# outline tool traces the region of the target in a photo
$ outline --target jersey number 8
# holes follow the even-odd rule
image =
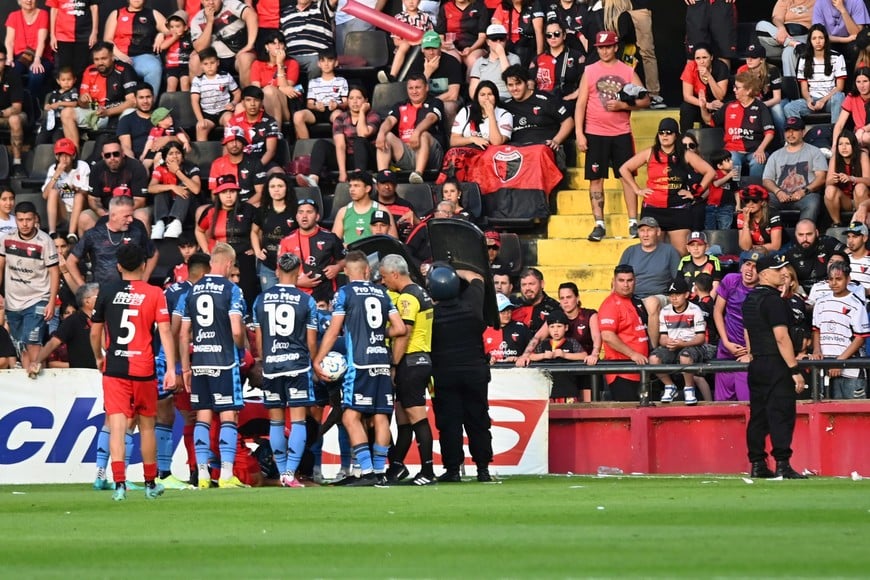
[[[380,301],[373,297],[369,297],[364,300],[364,305],[366,312],[366,316],[367,322],[371,329],[380,329],[383,324],[383,315]]]

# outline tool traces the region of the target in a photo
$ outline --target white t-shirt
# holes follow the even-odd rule
[[[57,182],[56,187],[65,206],[68,212],[72,212],[76,191],[90,192],[89,178],[91,170],[89,164],[82,160],[77,160],[75,169],[61,174]],[[46,180],[42,187],[43,192],[47,188],[56,169],[56,164],[52,164],[49,168],[47,173]]]
[[[830,57],[832,66],[830,75],[825,75],[825,63],[821,60],[814,59],[813,68],[813,76],[807,80],[804,73],[804,67],[805,59],[801,58],[798,62],[797,69],[797,77],[798,81],[804,80],[808,83],[810,97],[814,100],[822,98],[829,93],[835,88],[837,79],[847,77],[847,71],[845,61],[842,55],[833,52]]]
[[[694,339],[697,334],[704,334],[706,331],[706,322],[704,313],[699,306],[693,303],[689,302],[686,309],[682,313],[677,313],[671,304],[666,305],[660,312],[659,317],[659,330],[660,334],[666,334],[670,339],[682,342],[688,342]]]
[[[850,277],[851,281],[861,285],[865,290],[870,289],[870,252],[862,258],[858,259],[850,255],[851,276]]]
[[[842,297],[836,297],[832,294],[818,300],[814,307],[813,314],[813,329],[819,331],[821,352],[826,358],[834,358],[841,354],[849,345],[855,336],[870,336],[870,323],[864,303],[856,298],[854,294],[850,293]],[[843,369],[842,373],[844,377],[857,378],[860,374],[860,369]]]
[[[471,123],[469,121],[470,109],[467,107],[458,111],[457,115],[454,120],[451,133],[461,135],[465,137],[481,136],[489,140],[490,134],[490,122],[484,122],[481,126],[477,127],[477,131],[473,131]],[[512,134],[513,126],[513,118],[512,114],[501,108],[496,108],[494,112],[496,118],[499,131],[505,138],[509,140]]]
[[[0,218],[0,237],[18,230],[17,229],[17,225],[14,213],[11,213],[7,219]]]
[[[317,77],[309,81],[307,99],[312,100],[316,103],[321,103],[327,106],[333,102],[340,103],[342,99],[349,95],[348,84],[345,78],[341,77],[336,77],[330,80],[325,80],[321,77]]]

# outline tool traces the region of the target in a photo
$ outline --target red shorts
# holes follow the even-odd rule
[[[174,390],[173,398],[175,407],[180,411],[184,411],[188,412],[192,410],[190,398],[190,392],[187,391],[181,388]]]
[[[148,380],[142,381],[103,376],[103,385],[104,405],[107,415],[124,414],[128,419],[138,415],[149,417],[156,416],[158,395],[156,380]]]

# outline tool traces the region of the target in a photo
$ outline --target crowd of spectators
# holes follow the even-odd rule
[[[494,362],[631,360],[639,364],[747,358],[739,305],[757,281],[753,266],[766,253],[785,254],[795,273],[784,292],[805,329],[795,350],[806,357],[833,356],[829,343],[812,336],[828,323],[803,296],[830,278],[833,299],[843,297],[851,266],[828,263],[844,246],[821,231],[848,223],[846,261],[864,273],[866,225],[870,179],[870,131],[865,104],[870,101],[869,16],[862,2],[847,0],[779,0],[748,46],[738,46],[733,0],[686,1],[686,57],[678,115],[661,120],[652,147],[635,153],[631,111],[664,107],[650,28],[655,8],[649,1],[450,0],[440,3],[406,0],[395,19],[420,30],[419,41],[391,35],[395,58],[377,75],[378,83],[403,82],[406,97],[375,110],[371,85],[351,75],[353,63],[343,51],[349,34],[375,28],[361,19],[348,19],[337,0],[302,0],[289,4],[204,0],[200,9],[162,12],[145,0],[127,0],[100,22],[94,1],[48,2],[44,11],[31,0],[23,0],[7,21],[6,44],[0,48],[0,127],[8,130],[12,177],[25,180],[24,153],[27,145],[52,144],[55,159],[42,186],[46,224],[30,202],[15,203],[11,189],[0,192],[0,265],[9,330],[25,369],[46,339],[43,328],[77,306],[74,293],[88,283],[117,279],[112,252],[121,243],[144,247],[150,274],[160,258],[156,241],[166,239],[206,251],[223,241],[236,251],[241,289],[251,299],[275,283],[275,261],[282,247],[304,259],[299,285],[326,301],[334,293],[346,245],[379,233],[405,241],[413,266],[425,268],[430,259],[423,225],[432,217],[481,220],[464,206],[462,182],[477,180],[467,169],[484,154],[505,147],[534,148],[563,171],[576,150],[584,154],[594,224],[589,241],[606,239],[604,182],[611,174],[622,181],[629,237],[640,239],[621,256],[601,315],[581,307],[579,290],[571,281],[559,285],[559,301],[546,295],[541,271],[530,268],[512,280],[496,257],[492,259],[504,329],[487,333],[488,357]],[[704,377],[683,375],[685,401],[747,399],[745,375],[724,372],[710,389]],[[397,170],[412,184],[444,182],[432,211],[419,211],[396,195]],[[737,229],[737,273],[725,274],[703,230]],[[337,185],[348,194],[328,230],[323,197],[293,199],[294,186],[329,190]],[[608,376],[611,399],[636,398],[635,374]],[[805,141],[807,118],[829,113],[828,141]],[[179,92],[189,100],[194,119],[182,119],[182,110],[160,106],[161,96]],[[722,127],[725,138],[702,157],[698,137],[709,127]],[[287,159],[282,141],[300,142],[314,136],[309,158]],[[553,391],[559,401],[576,401],[585,382],[576,380]],[[204,143],[219,141],[221,148],[201,176]],[[25,114],[25,97],[45,105],[38,123]],[[680,398],[675,382],[662,375],[664,403]],[[12,363],[7,337],[0,335],[0,365]],[[92,160],[82,158],[87,141],[96,141]],[[488,231],[488,244],[498,254],[499,235]],[[800,93],[785,95],[787,79],[796,81]],[[838,357],[863,352],[850,344]],[[646,165],[645,184],[636,175]]]

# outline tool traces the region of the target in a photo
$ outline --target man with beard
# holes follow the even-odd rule
[[[91,229],[100,217],[105,216],[111,200],[115,197],[121,195],[130,197],[134,203],[134,217],[146,226],[150,225],[150,211],[146,206],[148,199],[149,174],[140,161],[125,156],[120,141],[117,137],[110,137],[104,141],[101,151],[102,159],[92,167],[89,179],[90,192],[87,199],[89,208],[81,213],[78,220],[80,232],[84,233]]]
[[[809,219],[801,219],[796,225],[794,237],[796,242],[785,254],[786,261],[793,266],[797,274],[798,280],[805,292],[809,292],[812,286],[817,282],[826,279],[826,264],[831,253],[836,250],[844,250],[844,245],[834,238],[829,236],[820,236],[815,223]]]
[[[109,42],[97,42],[91,49],[93,64],[83,72],[79,93],[79,107],[63,107],[60,114],[64,135],[80,146],[79,127],[95,130],[101,130],[116,123],[122,113],[137,106],[134,91],[139,79],[131,66],[114,58],[114,45]]]
[[[549,313],[560,308],[559,302],[547,295],[544,290],[544,280],[543,275],[537,268],[528,268],[520,274],[520,291],[526,304],[517,308],[512,315],[512,319],[522,322],[530,328],[531,332],[536,333],[545,323]],[[530,343],[526,351],[533,352],[537,344],[533,339],[534,344]]]
[[[720,360],[736,360],[740,362],[749,362],[751,358],[746,344],[742,306],[749,292],[758,285],[758,277],[755,264],[762,258],[762,254],[756,251],[741,253],[741,264],[739,273],[732,273],[725,276],[718,288],[713,317],[720,339],[716,358]],[[731,400],[746,401],[750,398],[746,372],[722,372],[717,374],[714,401],[727,401]]]

